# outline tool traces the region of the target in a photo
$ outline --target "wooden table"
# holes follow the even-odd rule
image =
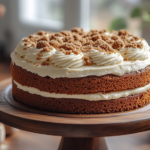
[[[145,131],[150,129],[150,110],[143,112],[132,113],[128,115],[113,116],[103,117],[75,117],[61,116],[50,116],[27,112],[13,107],[2,97],[2,90],[6,87],[11,83],[11,79],[7,79],[9,80],[2,81],[0,84],[0,121],[6,124],[20,129],[37,133],[52,135],[59,135],[63,136],[63,137],[60,143],[59,150],[72,150],[76,149],[85,150],[96,150],[100,149],[105,150],[107,149],[104,139],[101,137],[109,136],[122,135],[140,132]]]

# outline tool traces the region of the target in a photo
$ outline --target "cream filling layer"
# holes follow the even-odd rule
[[[84,77],[93,75],[97,76],[101,76],[109,74],[112,74],[120,76],[125,75],[123,74],[128,73],[140,70],[140,69],[144,69],[146,67],[150,65],[150,59],[147,59],[143,61],[138,60],[136,61],[124,61],[120,64],[116,64],[107,66],[99,66],[95,65],[89,66],[82,66],[79,68],[74,68],[76,69],[70,68],[58,68],[51,64],[48,66],[43,66],[41,65],[37,66],[32,63],[28,62],[17,55],[13,52],[11,53],[12,62],[18,66],[19,66],[26,70],[39,75],[43,77],[48,76],[55,79],[56,78],[64,77],[71,78]]]
[[[73,95],[63,94],[58,94],[52,93],[41,91],[37,89],[32,87],[24,86],[15,81],[13,82],[18,86],[16,87],[24,91],[28,92],[32,94],[36,94],[44,97],[63,98],[81,99],[92,101],[105,100],[117,99],[122,97],[126,97],[132,95],[138,94],[144,92],[145,92],[150,89],[150,84],[147,85],[143,87],[127,90],[123,91],[107,93],[106,94],[102,94],[102,92],[97,93],[93,94],[77,94]]]

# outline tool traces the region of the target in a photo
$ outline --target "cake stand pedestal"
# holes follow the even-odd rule
[[[150,129],[150,104],[145,107],[134,111],[130,111],[125,113],[120,113],[104,115],[81,115],[61,114],[57,114],[53,113],[45,114],[47,112],[43,112],[43,114],[39,114],[42,112],[33,113],[38,110],[30,109],[29,111],[25,111],[24,108],[18,109],[17,106],[13,107],[11,103],[7,101],[9,97],[7,93],[10,90],[3,90],[11,83],[11,78],[0,82],[0,122],[19,129],[37,133],[51,135],[61,135],[62,137],[58,150],[108,150],[107,146],[103,137],[108,136],[113,136],[129,134],[145,131]]]

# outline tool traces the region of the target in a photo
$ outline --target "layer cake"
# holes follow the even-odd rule
[[[112,31],[110,32],[106,30],[91,30],[87,32],[79,28],[74,28],[70,31],[61,31],[56,33],[40,31],[22,39],[11,54],[12,63],[11,61],[12,83],[13,87],[12,90],[13,96],[15,100],[32,107],[53,112],[81,114],[93,114],[106,113],[119,112],[136,109],[144,106],[150,102],[149,95],[150,97],[150,56],[148,43],[143,39],[133,35],[126,30]]]

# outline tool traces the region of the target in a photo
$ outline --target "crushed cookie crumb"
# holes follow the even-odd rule
[[[99,33],[102,34],[108,31],[105,29],[101,30],[100,29]]]
[[[87,52],[91,52],[89,51],[94,47],[91,45],[85,45],[87,46],[82,46],[81,50],[83,53]]]
[[[86,56],[83,56],[82,58],[84,61],[84,65],[87,66],[91,66],[93,63],[91,58]]]
[[[83,42],[82,41],[82,45],[85,46],[90,45],[94,45],[92,44],[96,41],[94,41],[87,39]]]
[[[49,63],[47,62],[42,62],[41,65],[47,65],[48,67]]]
[[[136,36],[133,36],[133,38],[136,42],[137,41],[142,39]]]
[[[54,49],[50,46],[51,47],[45,47],[39,52],[41,53],[45,52],[49,52]]]
[[[50,45],[57,49],[59,47],[60,43],[56,40],[51,40],[49,43]]]
[[[59,37],[56,37],[55,40],[58,41],[59,44],[63,44],[63,40]]]
[[[36,60],[41,60],[42,58],[41,57],[37,57]]]
[[[63,37],[62,41],[63,39],[63,43],[64,42],[72,43],[74,40],[75,39],[71,36],[67,36]]]
[[[111,47],[107,44],[103,44],[99,47],[105,50],[107,52],[108,51],[112,51]]]
[[[120,39],[117,35],[113,35],[112,37],[111,35],[111,39],[114,40],[119,40]]]
[[[101,37],[100,35],[93,35],[91,38],[92,41],[95,41],[102,38]]]
[[[137,48],[142,49],[143,48],[143,44],[140,42],[136,43],[127,43],[129,44],[125,45],[125,48]]]
[[[99,39],[93,43],[93,46],[96,47],[100,46],[100,45],[105,43],[103,40]]]
[[[114,52],[114,50],[109,46],[111,45],[108,45],[105,41],[98,39],[97,41],[93,43],[93,48],[94,46],[97,50],[98,48],[101,52],[101,49],[104,50],[106,50],[104,51],[111,53],[109,52]],[[99,48],[100,48],[100,49],[99,49]]]
[[[31,47],[35,47],[36,44],[33,42],[31,43]]]
[[[71,29],[71,32],[74,32],[79,33],[80,32],[80,28],[76,27],[75,27]]]
[[[28,44],[29,43],[24,43],[24,46],[27,46]]]
[[[56,36],[52,34],[49,38],[49,40],[53,40],[54,39],[55,41]]]
[[[36,46],[36,48],[41,49],[39,48],[50,47],[49,43],[46,41],[39,41]]]
[[[136,39],[132,38],[127,42],[135,42],[135,40]]]
[[[98,33],[98,30],[96,29],[91,29],[90,32],[92,33],[96,33],[94,32]]]
[[[120,50],[120,48],[124,47],[124,43],[120,40],[116,40],[116,42],[115,40],[112,46],[114,49]]]
[[[140,42],[137,43],[137,48],[142,49],[143,48],[143,44]]]
[[[29,35],[29,38],[33,38],[34,37],[33,33],[32,35]]]
[[[45,31],[40,31],[36,33],[39,35],[45,36],[44,35],[47,33]]]
[[[129,59],[128,58],[124,58],[124,61],[128,61]]]
[[[127,41],[128,40],[128,36],[126,35],[121,35],[119,36],[122,40],[126,40]]]
[[[40,36],[36,37],[33,37],[29,39],[32,41],[32,42],[37,43],[37,41],[42,37]]]
[[[27,37],[22,40],[25,42],[30,42],[30,38]]]
[[[75,46],[71,43],[65,43],[61,45],[60,44],[59,48],[62,48],[66,50],[74,50],[75,48]]]
[[[41,65],[49,65],[50,63],[50,59],[48,57],[46,60],[41,63]]]
[[[89,31],[85,36],[84,34],[84,38],[88,37],[97,36],[95,35],[100,35],[98,31],[97,33],[96,30],[94,31]]]
[[[52,35],[49,37],[50,41],[53,40],[57,41],[59,44],[63,44],[63,42],[62,38],[54,35]]]
[[[101,38],[105,41],[110,39],[110,36],[105,34],[101,34]]]
[[[60,37],[64,37],[64,35],[62,33],[58,32],[59,33],[55,33],[54,36]]]
[[[81,42],[77,41],[73,41],[73,44],[78,47],[81,47],[82,46]]]
[[[127,35],[127,36],[131,34],[126,30],[119,30],[118,33],[119,37],[121,35]]]
[[[77,47],[73,44],[71,43],[65,43],[63,44],[58,47],[60,52],[61,50],[64,54],[69,55],[72,53],[73,53],[77,55],[80,53],[80,50],[75,48]]]
[[[76,27],[70,30],[72,31],[70,32],[75,33],[81,36],[85,36],[86,33],[85,32],[83,28],[80,28]]]
[[[40,41],[47,41],[48,43],[49,39],[47,36],[40,36],[42,37],[38,39],[37,42]]]
[[[115,41],[113,40],[106,40],[105,42],[112,46],[113,45]]]
[[[66,30],[59,32],[65,36],[71,36],[72,35],[71,31],[67,30]]]
[[[66,55],[71,55],[72,51],[71,50],[69,51],[64,50],[66,49],[61,48],[58,50],[62,52]]]
[[[73,34],[72,37],[73,35],[74,40],[80,41],[82,38],[81,36],[77,34]]]

